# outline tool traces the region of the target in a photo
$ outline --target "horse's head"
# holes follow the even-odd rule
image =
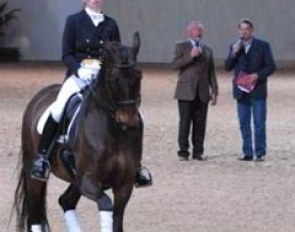
[[[107,98],[111,101],[112,106],[114,110],[113,115],[117,122],[121,123],[130,128],[138,125],[140,119],[138,109],[140,101],[140,89],[142,73],[136,66],[136,60],[140,45],[140,40],[139,33],[135,32],[133,40],[133,45],[130,47],[125,46],[117,42],[106,42],[104,45],[104,49],[105,53],[102,68],[105,89],[106,89]]]

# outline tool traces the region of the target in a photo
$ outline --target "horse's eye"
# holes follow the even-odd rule
[[[115,77],[111,78],[111,81],[117,83],[119,82],[119,77],[117,76],[113,76]]]

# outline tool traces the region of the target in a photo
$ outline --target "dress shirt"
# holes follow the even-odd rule
[[[95,26],[97,26],[102,22],[104,21],[104,15],[100,12],[98,13],[94,11],[87,7],[86,6],[85,10],[87,14],[88,14],[92,21]]]

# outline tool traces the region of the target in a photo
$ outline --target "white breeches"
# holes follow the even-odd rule
[[[61,119],[65,106],[69,98],[75,93],[79,92],[85,86],[90,84],[90,81],[81,79],[77,77],[74,75],[72,75],[64,82],[56,99],[52,104],[50,108],[51,110],[51,114],[54,120],[59,123]]]

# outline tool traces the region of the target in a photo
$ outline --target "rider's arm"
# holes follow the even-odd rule
[[[75,74],[76,74],[80,66],[80,61],[79,63],[75,56],[76,42],[76,30],[75,21],[73,16],[71,16],[67,18],[67,19],[63,35],[62,44],[62,59],[64,63],[68,68],[70,73]]]

